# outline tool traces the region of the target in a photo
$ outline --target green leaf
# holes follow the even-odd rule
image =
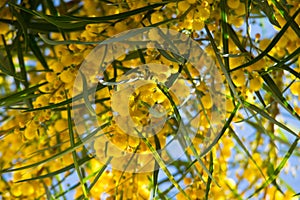
[[[230,129],[230,125],[238,110],[240,106],[240,103],[237,103],[234,109],[231,113],[229,117],[225,123],[223,127],[220,132],[210,145],[202,152],[201,151],[201,156],[202,156],[208,153],[218,142],[224,134],[229,127]]]
[[[293,143],[290,147],[288,151],[285,155],[284,157],[278,166],[274,171],[274,172],[270,174],[268,180],[267,180],[258,188],[252,193],[254,194],[248,195],[250,196],[246,199],[250,199],[251,198],[265,188],[274,181],[281,171],[292,154],[297,147],[298,142],[299,138],[296,138]]]
[[[73,148],[72,155],[74,163],[74,166],[75,168],[80,181],[85,198],[88,198],[88,190],[83,180],[83,176],[80,170],[80,167],[77,159],[76,148],[73,147],[75,147],[75,138],[73,130],[72,118],[71,113],[71,109],[69,104],[67,104],[68,111],[67,109],[68,117],[68,125],[70,141],[71,147]],[[65,93],[66,99],[67,97],[67,93]]]
[[[39,84],[26,89],[27,90],[22,90],[22,91],[7,95],[7,96],[0,98],[0,106],[4,106],[13,105],[15,103],[23,100],[26,99],[37,96],[35,95],[29,97],[32,93],[38,90],[38,88],[48,83],[46,82],[44,82]]]
[[[11,52],[11,48],[6,44],[6,39],[5,41],[4,35],[1,35],[2,40],[6,53],[7,62],[7,66],[3,65],[3,69],[6,69],[4,70],[10,74],[8,75],[10,75],[14,78],[14,82],[16,86],[17,89],[19,89],[20,84],[19,79],[21,79],[17,76],[16,71]]]
[[[35,111],[47,109],[58,109],[58,108],[66,105],[72,102],[72,101],[76,101],[82,99],[83,97],[83,93],[77,95],[71,99],[66,99],[66,100],[59,103],[53,104],[51,104],[47,106],[36,108],[31,109],[27,109],[26,112],[30,112]],[[110,99],[109,96],[108,98],[104,98],[96,100],[95,103],[105,102],[106,101]],[[89,94],[95,92],[95,87],[88,90],[88,92]],[[97,91],[105,87],[103,86],[99,86],[96,90]],[[64,110],[66,109],[62,109],[60,110]],[[0,101],[1,103],[1,98]]]
[[[216,56],[218,62],[221,68],[221,70],[225,76],[226,80],[228,83],[230,89],[233,94],[234,97],[242,104],[241,98],[240,98],[236,89],[230,76],[229,72],[226,68],[226,67],[223,62],[218,50],[217,46],[214,39],[211,34],[209,29],[208,29],[207,25],[205,25],[205,29],[210,42],[211,42],[212,47]]]
[[[169,54],[164,50],[159,48],[157,48],[157,49],[161,55],[170,61],[174,62],[178,62],[178,60]],[[156,46],[159,47],[159,45]]]
[[[83,86],[83,97],[85,104],[88,109],[91,115],[92,114],[93,116],[97,116],[96,115],[95,111],[91,104],[89,100],[89,96],[88,98],[89,92],[88,92],[89,90],[87,85],[87,81],[85,75],[79,70],[80,75],[81,75]]]
[[[11,2],[9,2],[10,5],[15,7],[34,16],[40,17],[42,19],[60,28],[68,29],[82,27],[86,25],[88,23],[84,22],[72,22],[71,20],[65,21],[61,20],[66,18],[60,17],[55,18],[55,16],[47,15],[44,14],[36,11],[35,10],[31,10],[16,4]]]
[[[270,22],[271,23],[279,28],[281,28],[281,27],[277,20],[276,21],[275,12],[272,6],[269,5],[268,1],[253,0],[253,2],[255,2],[257,7],[267,16]]]
[[[55,199],[59,199],[59,197],[63,196],[69,192],[75,189],[80,186],[80,183],[75,183],[77,184],[72,185],[70,188],[66,189],[62,192],[56,195],[55,198]]]
[[[9,4],[17,8],[22,10],[35,16],[37,16],[54,25],[60,28],[65,29],[71,29],[76,28],[83,27],[88,24],[95,23],[109,23],[109,21],[113,20],[117,20],[126,18],[152,9],[163,6],[167,3],[165,2],[161,3],[157,3],[136,9],[121,13],[113,15],[98,17],[88,17],[66,16],[56,16],[46,15],[33,10],[31,10],[10,2]]]
[[[72,169],[74,169],[74,164],[75,163],[71,164],[65,167],[60,169],[53,172],[48,172],[47,174],[38,176],[31,178],[20,180],[16,181],[16,183],[22,182],[26,182],[29,181],[42,179],[47,178],[52,178],[56,175],[66,172]],[[78,161],[79,166],[83,165],[83,164],[92,159],[93,159],[93,157],[89,157],[87,156],[79,160]]]
[[[91,184],[88,189],[88,191],[91,191],[93,187],[97,182],[101,176],[104,172],[107,167],[111,161],[113,157],[109,157],[106,162],[102,167],[101,169],[97,171],[97,174],[95,178]]]
[[[105,45],[110,44],[114,42],[118,42],[121,41],[130,44],[134,43],[132,44],[136,45],[140,43],[144,45],[145,45],[146,42],[144,41],[135,41],[131,42],[129,41],[125,41],[125,40],[145,31],[144,29],[134,29],[136,30],[132,30],[126,34],[120,35],[117,37],[113,37],[106,40],[100,41],[82,41],[74,40],[56,41],[48,39],[45,35],[39,34],[40,38],[46,43],[52,45],[58,45],[77,44],[98,44]],[[148,28],[152,28],[154,27],[150,27]]]
[[[205,199],[208,200],[209,198],[210,187],[211,185],[212,180],[209,176],[208,179],[205,192]],[[213,165],[214,167],[213,160],[213,154],[211,150],[210,155],[210,156],[209,160],[210,158],[209,169],[210,173],[213,174],[213,169],[214,171]]]
[[[300,116],[297,113],[293,108],[283,96],[282,93],[276,84],[273,80],[268,74],[265,74],[261,76],[265,82],[268,87],[268,88],[271,92],[274,99],[285,108],[285,109],[299,120],[300,120]]]
[[[29,46],[31,50],[42,65],[43,66],[45,70],[49,70],[49,67],[46,61],[44,56],[41,51],[33,35],[31,34],[30,33],[28,38],[29,40]]]
[[[115,193],[116,195],[118,194],[118,190],[119,186],[125,183],[124,179],[123,182],[120,184],[121,181],[123,176],[126,171],[126,170],[133,160],[134,156],[135,157],[140,145],[140,143],[135,149],[133,152],[132,156],[130,158],[126,164],[123,171],[122,172],[119,179],[117,183],[118,183],[115,189]]]
[[[114,157],[109,157],[103,166],[98,170],[94,173],[93,173],[87,177],[86,176],[83,180],[85,184],[90,177],[94,177],[96,174],[96,176],[93,181],[88,188],[88,192],[90,192],[97,182],[101,176],[105,171],[105,170],[113,158]],[[84,195],[80,195],[77,199],[78,200],[84,199]]]
[[[235,68],[230,70],[230,72],[235,71],[239,69],[242,69],[255,63],[262,59],[265,56],[270,52],[283,35],[284,35],[291,24],[292,22],[300,12],[300,9],[298,9],[289,20],[281,29],[273,39],[266,49],[260,53],[260,54],[253,59],[248,62],[241,65]]]
[[[295,196],[300,196],[300,193],[296,193],[298,194],[292,195]]]
[[[242,148],[243,150],[250,159],[254,164],[259,171],[261,175],[262,175],[264,179],[266,179],[264,175],[264,174],[261,169],[258,165],[256,161],[255,161],[245,145],[244,144],[240,139],[233,129],[231,128],[230,127],[231,133],[231,135],[232,133],[234,137],[237,142]]]
[[[196,158],[196,159],[203,169],[214,182],[219,186],[215,179],[212,176],[201,159],[201,157],[205,155],[202,151],[200,155],[199,155],[190,138],[188,134],[187,133],[187,129],[186,131],[185,126],[183,126],[183,136],[185,137],[180,140],[184,139],[189,145],[190,150],[191,149],[193,154]],[[159,83],[157,85],[158,87],[164,94],[168,99],[170,102],[173,108],[177,122],[180,123],[181,123],[181,117],[176,105],[168,91],[168,88],[165,86]],[[199,173],[199,175],[201,179],[201,175]],[[207,150],[206,152],[208,152]]]
[[[159,169],[159,165],[157,161],[155,161],[155,165],[154,167],[155,169],[153,173],[153,194],[152,198],[156,197],[155,196],[156,191],[158,188],[158,181]],[[159,156],[161,156],[161,147],[160,142],[157,135],[155,133],[154,138],[156,150],[157,151]]]
[[[300,33],[299,24],[298,24],[292,19],[291,18],[286,10],[279,1],[272,0],[271,2],[276,6],[279,11],[280,14],[284,17],[286,21],[290,21],[291,19],[291,26],[292,28],[298,36],[299,37],[300,37]]]
[[[58,13],[52,0],[46,0],[47,9],[48,7],[49,9],[51,14],[55,16],[58,16]]]
[[[1,72],[7,75],[14,77],[15,75],[12,70],[9,63],[7,63],[7,61],[1,53],[0,56],[0,68]]]
[[[229,9],[226,6],[226,1],[221,1],[220,4],[221,11],[221,15],[222,35],[223,48],[223,52],[226,56],[229,52],[229,46],[228,42],[229,36],[228,32],[227,19],[227,12],[225,12]],[[228,57],[224,57],[224,64],[227,71],[230,69],[229,64],[229,59]]]
[[[171,1],[166,1],[158,3],[153,3],[153,4],[132,10],[124,12],[117,14],[105,16],[97,17],[87,17],[69,16],[53,17],[53,19],[62,21],[66,22],[73,21],[82,21],[90,23],[95,23],[106,22],[112,20],[117,20],[122,19],[133,16],[134,15],[142,13],[146,11],[152,10],[156,8],[161,7],[170,2]]]
[[[147,146],[151,152],[156,161],[160,167],[164,172],[169,179],[172,184],[188,199],[190,200],[190,198],[186,193],[175,179],[171,172],[168,169],[166,165],[158,153],[154,148],[148,139],[141,134],[136,128],[135,130],[139,135],[139,136],[142,140]]]
[[[245,107],[254,111],[258,113],[263,117],[267,119],[271,122],[275,124],[283,129],[287,131],[296,137],[299,138],[298,134],[293,131],[289,128],[283,124],[279,122],[275,119],[262,109],[261,109],[256,106],[245,101],[244,102]]]
[[[24,41],[25,49],[27,49],[28,41],[28,33],[27,24],[25,20],[24,16],[22,16],[19,12],[18,13],[14,7],[11,7],[13,15],[18,19],[16,21],[19,27],[20,25],[21,29],[17,30],[21,32],[22,32],[24,36]]]
[[[1,175],[2,173],[6,173],[18,171],[31,168],[38,167],[38,166],[56,159],[62,157],[62,156],[70,153],[78,148],[83,146],[85,143],[90,141],[94,136],[96,134],[105,127],[109,125],[111,123],[106,123],[98,127],[86,137],[81,139],[81,141],[75,143],[74,146],[69,147],[62,151],[57,154],[53,155],[50,157],[45,159],[31,164],[16,168],[9,168],[1,169],[0,171]],[[105,134],[101,134],[101,136],[103,135]]]
[[[287,71],[294,75],[296,77],[300,79],[300,74],[293,69],[288,65],[285,64],[285,63],[294,58],[296,59],[298,55],[299,57],[300,52],[300,48],[297,48],[296,50],[291,53],[291,54],[277,62],[276,64],[268,68],[266,72],[261,72],[261,74],[264,74],[274,70],[278,70],[282,69]]]
[[[238,47],[241,52],[246,53],[250,55],[241,43],[238,37],[238,36],[230,24],[226,23],[227,29],[229,36],[237,47]]]
[[[46,196],[48,200],[55,200],[55,197],[53,196],[45,183],[45,182],[42,181],[43,186],[46,192]]]

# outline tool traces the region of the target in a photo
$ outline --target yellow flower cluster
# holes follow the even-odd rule
[[[117,59],[106,68],[105,81],[121,81],[127,72],[143,64],[153,63],[160,67],[151,67],[156,79],[140,81],[139,87],[134,87],[129,82],[126,87],[117,85],[101,87],[94,78],[93,71],[86,70],[86,80],[98,85],[95,95],[95,111],[98,125],[107,124],[91,145],[100,159],[115,158],[111,165],[131,159],[123,156],[128,153],[146,154],[152,152],[135,130],[144,135],[153,147],[157,148],[157,142],[152,131],[154,131],[162,149],[166,146],[171,138],[176,136],[179,127],[174,106],[181,107],[181,103],[188,99],[191,92],[189,86],[193,86],[201,104],[187,105],[199,111],[189,123],[196,133],[191,144],[199,154],[212,143],[217,134],[214,130],[223,127],[226,121],[221,121],[214,126],[211,122],[220,120],[223,114],[228,118],[241,102],[246,111],[248,104],[256,105],[259,110],[262,104],[267,115],[274,118],[276,122],[258,117],[259,111],[250,110],[251,117],[238,110],[221,138],[209,152],[201,158],[203,165],[197,161],[191,167],[189,162],[182,167],[188,170],[186,175],[182,171],[181,166],[171,163],[181,175],[178,185],[184,185],[185,195],[182,191],[176,195],[176,199],[186,199],[187,194],[192,199],[225,199],[246,198],[245,194],[257,189],[257,183],[263,183],[267,176],[273,175],[266,161],[277,167],[282,158],[275,149],[275,143],[263,141],[263,137],[278,138],[286,145],[287,141],[276,132],[279,121],[276,117],[281,114],[276,101],[286,98],[293,108],[285,105],[293,115],[300,114],[300,56],[292,56],[300,47],[299,32],[296,25],[300,23],[300,15],[294,18],[294,23],[288,20],[299,10],[299,1],[287,0],[287,5],[282,5],[285,10],[280,10],[272,0],[260,7],[254,2],[235,0],[226,0],[226,4],[219,0],[197,0],[163,1],[159,0],[123,1],[72,0],[61,1],[57,7],[47,8],[46,3],[35,5],[30,1],[22,1],[21,5],[15,5],[6,1],[0,1],[0,52],[5,58],[0,57],[0,89],[1,93],[0,134],[0,175],[0,197],[4,199],[45,199],[53,193],[55,199],[64,195],[65,187],[60,187],[66,178],[73,177],[76,170],[79,175],[81,187],[76,187],[76,197],[88,194],[91,199],[101,199],[105,196],[109,199],[149,199],[155,188],[153,184],[153,173],[132,173],[107,167],[99,178],[96,175],[104,165],[90,156],[79,139],[80,133],[89,134],[90,116],[82,116],[82,121],[75,128],[72,118],[76,114],[80,115],[87,103],[83,98],[75,102],[71,109],[71,100],[74,92],[82,90],[84,84],[74,85],[80,66],[90,53],[97,46],[95,42],[102,41],[126,30],[148,26],[155,26],[177,30],[196,40],[214,60],[225,83],[227,72],[232,84],[226,94],[218,94],[221,86],[212,84],[207,71],[201,71],[190,63],[185,63],[180,77],[168,90],[168,94],[160,88],[157,83],[165,83],[168,79],[179,71],[180,65],[156,49],[153,43],[147,44],[146,48],[135,52],[126,52]],[[251,26],[245,21],[266,14],[269,10],[260,11],[269,4],[273,5],[267,8],[273,11],[272,19],[277,21],[281,27],[291,24],[277,42],[259,33],[252,39]],[[274,199],[293,198],[294,191],[290,187],[282,193],[274,183],[264,187],[264,199]],[[240,134],[235,122],[244,123],[256,128],[256,137],[247,138],[248,132]],[[57,41],[57,45],[51,45],[37,37],[37,33],[47,33],[50,40]],[[149,32],[148,37],[160,42],[163,38],[154,30]],[[183,56],[188,53],[199,55],[198,51],[190,52],[184,44],[178,49]],[[246,144],[252,159],[241,159],[241,149],[246,149]],[[187,160],[197,157],[190,145],[185,154]],[[40,11],[30,12],[38,5],[44,12],[32,18],[28,17]],[[281,97],[272,95],[277,88],[281,91],[289,91]],[[276,87],[272,87],[266,78],[261,78],[266,74],[273,80]],[[201,57],[195,63],[204,63],[208,69],[212,63],[208,63]],[[161,156],[163,161],[168,161],[172,156],[163,152]],[[227,176],[235,166],[240,168],[232,177]],[[259,147],[265,147],[268,152],[262,158]],[[266,52],[262,58],[248,65],[262,52]],[[161,187],[156,191],[158,197],[166,189]],[[210,192],[206,195],[208,179],[211,181]],[[212,178],[204,167],[208,168],[213,167]],[[148,160],[134,160],[138,166]],[[202,30],[210,30],[213,40]],[[223,23],[221,15],[226,15],[227,24]],[[241,183],[246,181],[249,187],[245,189]],[[113,55],[114,50],[108,49],[106,53]],[[95,63],[91,61],[89,66],[93,68]],[[178,180],[170,176],[168,181]],[[267,52],[269,45],[273,45],[271,50]],[[225,109],[219,107],[223,104],[227,105]],[[258,120],[255,125],[251,118]],[[124,98],[128,100],[127,104],[123,103]],[[171,52],[164,52],[172,57]],[[187,114],[194,114],[192,109]],[[69,116],[69,108],[73,111]]]

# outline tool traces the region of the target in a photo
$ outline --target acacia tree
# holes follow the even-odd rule
[[[0,199],[210,199],[244,199],[252,197],[263,199],[296,199],[300,189],[293,182],[293,178],[284,178],[284,173],[299,179],[295,172],[299,166],[299,113],[300,83],[299,79],[300,9],[297,0],[264,1],[250,0],[117,1],[77,0],[66,1],[36,0],[7,1],[1,0],[0,5],[0,87],[1,91],[0,164]],[[100,57],[91,61],[87,59],[100,43],[126,31],[150,28],[145,37],[152,38],[152,42],[130,49],[130,43],[122,46],[124,52],[110,62],[101,62],[107,66],[100,74],[89,74],[90,67],[84,72],[82,65],[88,62],[93,67],[94,63],[105,55],[114,55],[115,49],[99,50]],[[186,133],[179,141],[185,150],[180,157],[168,163],[172,156],[163,150],[182,130],[180,125],[187,122]],[[148,154],[154,158],[150,170],[130,171],[131,162],[141,166],[145,160],[123,155]],[[152,124],[163,120],[163,124],[157,134],[143,135],[144,127],[153,128]],[[181,41],[194,41],[203,51],[171,39],[178,32]],[[169,50],[158,48],[158,44],[165,46],[176,46],[177,54]],[[206,66],[208,71],[195,66],[189,57]],[[95,119],[97,126],[91,131],[91,119]],[[213,82],[216,73],[220,75],[217,84]],[[136,81],[152,79],[138,86]],[[93,91],[86,86],[91,83],[96,84]],[[119,163],[127,163],[125,167],[118,168]],[[188,109],[182,114],[181,109],[187,105]],[[189,134],[192,130],[196,130],[192,138]],[[111,146],[117,146],[122,152],[116,150]]]

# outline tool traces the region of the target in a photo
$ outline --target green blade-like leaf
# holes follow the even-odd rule
[[[242,147],[243,150],[250,159],[254,164],[259,171],[261,175],[262,175],[264,179],[266,179],[263,173],[261,168],[258,165],[256,161],[255,161],[245,145],[244,144],[240,139],[233,129],[231,128],[230,127],[231,132],[233,135],[238,144]]]
[[[96,174],[96,176],[90,186],[87,188],[89,193],[90,193],[92,189],[95,185],[101,176],[105,171],[105,170],[113,158],[114,157],[109,157],[105,163],[100,169],[88,176],[83,179],[84,183],[86,183],[89,178],[90,180],[90,178],[95,176]],[[76,200],[79,200],[84,199],[84,195],[80,195]]]
[[[172,184],[188,199],[190,200],[190,198],[178,183],[175,179],[171,172],[168,169],[166,165],[158,153],[154,148],[148,139],[141,134],[137,129],[135,130],[139,135],[139,136],[147,146],[151,152],[156,161],[160,167],[164,172],[169,179]]]
[[[88,190],[86,185],[83,180],[83,176],[80,170],[80,168],[77,157],[76,148],[74,148],[72,152],[73,162],[74,160],[74,166],[81,184],[84,196],[86,197],[84,198],[88,198]],[[71,113],[71,109],[69,104],[67,104],[68,122],[69,135],[70,139],[70,144],[72,148],[75,146],[75,138],[73,130],[72,118]],[[66,99],[67,97],[67,93],[65,93]]]
[[[240,107],[240,105],[241,104],[237,103],[234,109],[231,113],[229,117],[226,121],[223,127],[220,132],[210,145],[202,152],[201,151],[201,156],[202,156],[208,153],[218,142],[224,134],[226,131],[226,130],[230,128],[230,125],[237,112]]]
[[[53,172],[50,172],[44,175],[42,175],[35,177],[27,179],[20,180],[16,181],[16,183],[23,182],[31,181],[34,180],[38,180],[46,178],[50,178],[54,177],[54,176],[68,171],[75,168],[74,164],[75,163],[71,164],[65,167],[60,169]],[[83,165],[83,164],[92,159],[94,158],[92,157],[85,157],[79,160],[78,161],[79,166]]]
[[[222,33],[223,51],[224,54],[227,55],[229,52],[229,46],[228,42],[229,36],[228,32],[227,19],[227,13],[226,11],[228,10],[226,5],[226,1],[221,1],[220,3],[221,13],[221,17]],[[224,64],[227,71],[230,69],[229,64],[229,58],[227,56],[225,57],[224,58]]]
[[[23,36],[24,34],[24,42],[25,48],[26,50],[29,42],[28,41],[28,32],[27,23],[25,21],[24,16],[22,16],[19,12],[18,13],[14,7],[11,7],[13,15],[18,19],[16,21],[21,28],[22,29],[17,30],[21,32],[22,31]]]
[[[269,5],[268,1],[253,0],[251,1],[255,2],[257,7],[262,11],[263,11],[268,18],[270,22],[271,23],[279,28],[281,28],[281,27],[277,20],[276,20],[274,8]]]
[[[32,164],[26,165],[22,167],[14,168],[9,168],[1,169],[0,171],[1,175],[2,173],[6,173],[18,171],[26,169],[33,168],[38,166],[56,159],[62,157],[62,156],[70,153],[78,148],[83,146],[85,143],[90,141],[94,136],[96,134],[101,130],[110,124],[111,123],[106,123],[98,127],[86,137],[81,139],[81,141],[75,143],[73,147],[69,147],[57,154],[53,155],[50,157],[40,161],[36,162]]]
[[[80,75],[81,75],[83,86],[83,97],[85,104],[89,111],[93,116],[97,116],[96,115],[95,111],[91,104],[89,100],[89,96],[88,98],[89,92],[88,92],[89,90],[87,85],[87,81],[85,75],[79,70]]]
[[[158,181],[159,169],[159,165],[157,161],[155,163],[155,169],[153,173],[153,196],[152,196],[154,199],[156,191],[158,187]],[[155,133],[154,138],[156,151],[157,151],[159,156],[161,156],[161,147],[160,142],[157,135]]]
[[[193,154],[196,158],[196,159],[203,169],[214,182],[219,186],[215,179],[214,179],[205,165],[201,159],[201,155],[204,156],[203,152],[199,155],[190,138],[187,133],[185,126],[183,126],[183,132],[184,140],[189,144],[189,148],[192,150]],[[174,101],[168,91],[168,88],[165,86],[159,83],[157,85],[160,90],[164,93],[169,100],[173,108],[177,122],[180,123],[181,123],[181,117],[176,105]],[[201,176],[200,177],[201,179]]]
[[[275,124],[283,129],[287,131],[291,134],[298,138],[299,138],[298,134],[293,131],[289,128],[272,117],[266,112],[262,109],[261,109],[254,105],[244,101],[244,103],[245,107],[254,111],[258,113],[262,116],[267,119],[271,122]]]
[[[300,193],[296,193],[298,194],[292,195],[295,196],[300,196]]]
[[[208,200],[210,189],[211,184],[212,180],[209,176],[208,179],[205,192],[205,199]],[[212,150],[210,153],[210,157],[209,170],[212,175],[213,173],[213,169],[214,171],[213,164],[213,155]]]
[[[265,74],[261,76],[267,85],[270,90],[272,94],[272,95],[277,102],[282,105],[285,109],[299,120],[300,120],[300,116],[297,113],[283,96],[282,93],[276,84],[273,80],[268,74]]]
[[[42,65],[43,66],[45,70],[49,70],[49,67],[46,61],[44,56],[41,51],[33,35],[31,34],[30,33],[28,38],[29,40],[29,46],[31,50]]]
[[[229,72],[224,64],[220,55],[216,44],[213,37],[212,36],[209,29],[208,29],[207,25],[205,25],[205,29],[214,51],[217,58],[217,60],[221,68],[221,70],[225,76],[227,83],[228,81],[229,87],[230,89],[233,94],[234,97],[242,104],[241,98],[240,98],[232,80],[230,76]]]
[[[265,182],[250,195],[249,196],[247,199],[249,199],[260,192],[262,190],[265,188],[274,181],[281,171],[292,154],[297,147],[298,142],[299,138],[296,138],[293,143],[290,147],[288,151],[285,155],[284,157],[278,166]]]
[[[83,27],[88,24],[95,23],[108,23],[108,21],[122,19],[150,10],[163,6],[166,4],[165,2],[161,3],[157,3],[139,8],[137,9],[113,15],[98,17],[87,17],[65,16],[56,16],[46,15],[33,10],[31,10],[10,2],[11,3],[9,4],[35,16],[37,16],[54,25],[60,28],[65,29],[71,29],[76,28]]]
[[[279,11],[279,12],[285,19],[287,21],[291,20],[291,26],[292,28],[298,36],[300,39],[300,31],[299,24],[298,24],[292,19],[291,18],[286,10],[279,1],[272,0],[271,2],[276,6]]]
[[[273,39],[266,49],[253,59],[246,63],[239,66],[235,68],[230,70],[230,72],[240,69],[246,68],[246,67],[251,65],[259,61],[260,60],[269,53],[280,39],[286,32],[289,27],[290,26],[292,22],[300,12],[300,9],[298,9],[293,15],[290,19],[283,27],[279,32]]]
[[[8,74],[10,75],[14,78],[14,82],[16,86],[17,89],[21,88],[20,87],[20,83],[19,79],[21,79],[17,76],[14,62],[13,61],[11,49],[6,43],[6,41],[4,37],[4,35],[1,35],[2,40],[6,53],[7,62],[7,66],[3,65],[3,68],[6,68],[5,71],[10,73]]]
[[[26,89],[16,93],[10,94],[2,98],[0,98],[0,106],[4,106],[11,105],[15,103],[20,101],[20,99],[25,98],[32,93],[38,90],[38,88],[48,83],[46,82],[42,82],[44,83],[41,83]]]

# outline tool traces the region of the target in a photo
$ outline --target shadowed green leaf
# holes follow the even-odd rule
[[[279,28],[281,28],[281,27],[277,20],[276,21],[275,13],[273,7],[270,6],[268,2],[268,1],[252,0],[252,2],[254,2],[259,9],[266,15],[271,23]]]
[[[291,24],[292,22],[300,12],[300,9],[298,9],[293,15],[290,19],[277,34],[273,39],[266,49],[263,51],[257,56],[253,59],[246,63],[239,66],[235,68],[230,70],[230,72],[240,69],[242,69],[255,63],[262,59],[265,56],[270,52],[283,35],[284,35]]]

